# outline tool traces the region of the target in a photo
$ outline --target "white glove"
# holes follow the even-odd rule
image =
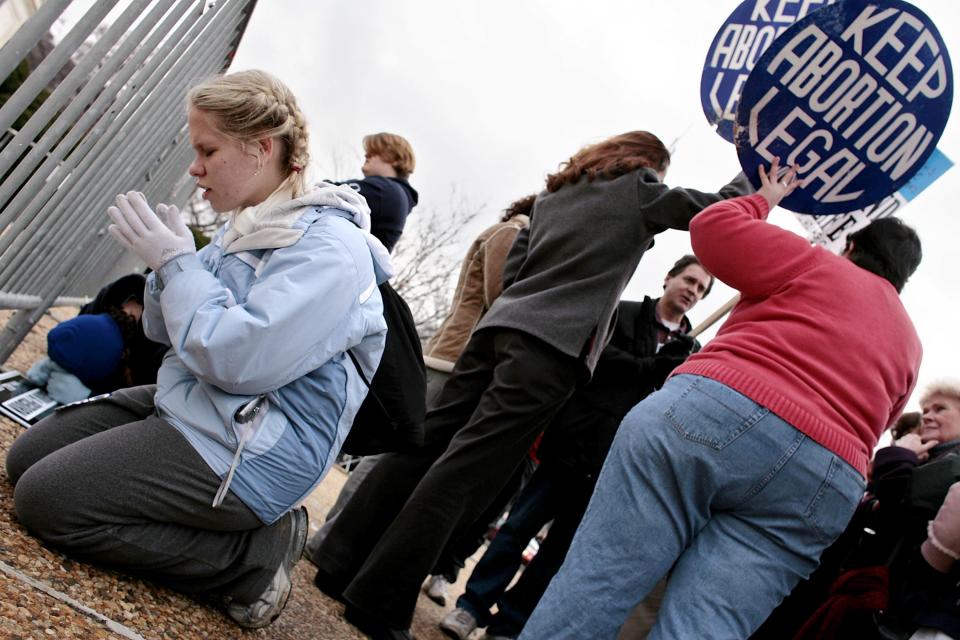
[[[162,218],[153,212],[141,193],[132,191],[117,196],[115,200],[116,206],[109,207],[107,212],[114,223],[108,227],[108,231],[122,245],[137,256],[153,270],[157,271],[167,262],[183,254],[196,253],[195,245],[193,236],[180,217],[178,209],[171,205],[158,205],[157,209]]]

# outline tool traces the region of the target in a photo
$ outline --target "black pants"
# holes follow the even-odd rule
[[[229,596],[241,602],[252,602],[265,589],[280,565],[289,535],[289,515],[266,527],[231,491],[217,509],[210,507],[221,480],[174,427],[154,414],[154,385],[116,391],[107,399],[57,412],[21,434],[12,445],[5,461],[9,478],[15,485],[14,498],[17,518],[33,535],[73,556],[101,563],[123,571],[157,580],[183,592]]]
[[[488,329],[474,333],[425,422],[426,444],[418,452],[386,454],[359,487],[315,555],[328,584],[343,586],[345,600],[391,627],[402,628],[410,625],[421,585],[452,536],[462,532],[488,507],[516,470],[530,446],[572,393],[577,381],[579,362],[529,334],[512,330]]]
[[[430,575],[442,575],[451,584],[457,581],[460,570],[464,568],[467,560],[477,552],[486,540],[486,535],[490,528],[509,507],[521,489],[526,476],[531,475],[527,468],[533,465],[532,461],[524,460],[504,486],[498,495],[473,523],[449,541]]]
[[[562,563],[591,497],[594,481],[578,470],[561,463],[545,460],[518,497],[507,519],[475,567],[463,595],[457,600],[457,607],[466,609],[472,613],[480,626],[487,626],[487,634],[516,638]],[[536,555],[509,590],[507,589],[521,565],[523,553],[529,541],[550,521],[554,521]],[[496,604],[498,611],[492,616],[490,610]]]

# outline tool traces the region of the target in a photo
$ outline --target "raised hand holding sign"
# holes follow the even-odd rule
[[[787,196],[803,183],[797,179],[797,166],[792,166],[781,172],[779,157],[774,157],[768,173],[762,164],[758,168],[759,179],[762,186],[756,192],[767,200],[770,210],[775,207]]]

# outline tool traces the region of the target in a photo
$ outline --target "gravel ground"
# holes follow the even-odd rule
[[[3,468],[7,450],[23,427],[0,417],[0,637],[12,639],[43,638],[112,638],[185,639],[258,638],[282,640],[353,640],[365,637],[342,619],[343,606],[321,594],[312,584],[313,566],[305,559],[295,567],[293,592],[284,614],[266,630],[242,631],[214,607],[155,584],[73,560],[42,545],[18,524],[13,513],[12,492]],[[75,315],[75,309],[52,309],[4,365],[23,371],[45,354],[45,335],[56,323]],[[313,527],[320,522],[334,500],[346,476],[339,468],[332,471],[306,502]],[[421,594],[412,629],[419,640],[442,640],[437,624],[454,603],[439,607]],[[460,582],[450,590],[453,595],[460,594],[469,571],[462,571]],[[0,311],[0,325],[5,324],[10,312]],[[470,639],[480,637],[479,630]]]

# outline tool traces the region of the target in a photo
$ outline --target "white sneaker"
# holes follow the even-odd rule
[[[448,588],[450,583],[441,575],[432,575],[425,586],[426,593],[429,599],[441,606],[445,606],[448,594]]]
[[[305,545],[308,528],[308,516],[305,508],[302,507],[292,512],[287,551],[271,582],[257,600],[249,604],[230,603],[227,608],[227,615],[241,626],[247,628],[262,628],[271,624],[282,612],[290,595],[291,587],[290,575],[294,566],[301,556]]]
[[[470,633],[477,628],[477,621],[471,613],[461,608],[456,608],[445,616],[439,624],[440,630],[447,636],[456,640],[465,640]]]

